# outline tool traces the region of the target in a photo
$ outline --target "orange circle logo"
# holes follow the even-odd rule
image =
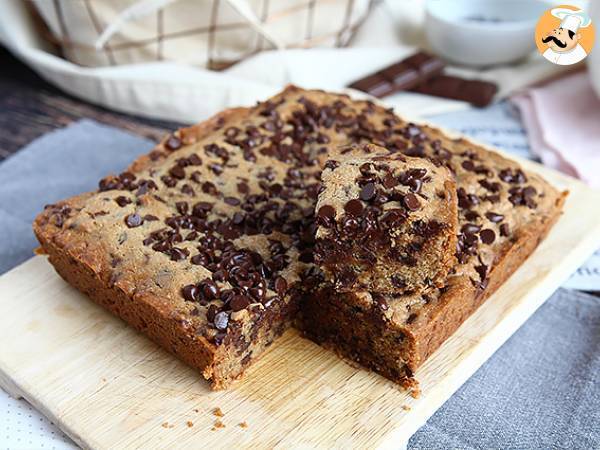
[[[535,34],[535,42],[538,50],[544,58],[555,64],[562,65],[571,65],[584,60],[591,51],[594,44],[595,29],[591,19],[586,12],[577,7],[569,5],[562,5],[548,10],[542,15],[537,24]]]

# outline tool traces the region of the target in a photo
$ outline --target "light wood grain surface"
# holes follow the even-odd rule
[[[0,384],[15,395],[25,397],[83,447],[103,449],[122,448],[345,448],[399,448],[553,292],[600,244],[600,194],[576,181],[525,161],[526,167],[540,172],[557,186],[571,190],[562,216],[548,237],[518,271],[420,368],[416,375],[421,384],[422,396],[415,400],[386,379],[350,365],[292,331],[285,334],[232,390],[212,393],[201,376],[71,288],[58,277],[44,257],[35,257],[0,278]],[[221,408],[224,417],[214,416],[214,408]],[[218,420],[226,426],[214,429]]]

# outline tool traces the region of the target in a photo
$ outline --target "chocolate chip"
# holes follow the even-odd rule
[[[327,160],[324,167],[332,170],[338,167],[339,166],[339,162],[335,160]]]
[[[356,282],[357,278],[357,273],[350,268],[346,268],[340,272],[336,273],[335,278],[336,283],[342,287],[347,288],[351,287]]]
[[[335,216],[335,209],[333,206],[329,205],[324,205],[319,208],[318,213],[317,213],[319,217],[326,218],[334,218]]]
[[[184,184],[181,188],[181,192],[184,194],[191,196],[195,196],[195,192],[192,187],[188,184]]]
[[[390,173],[389,173],[384,177],[383,184],[386,189],[390,189],[398,185],[399,183],[397,179]]]
[[[231,309],[235,312],[240,311],[248,307],[251,303],[248,297],[244,295],[236,295],[230,300],[229,304]]]
[[[185,300],[190,301],[196,301],[199,299],[198,296],[198,289],[196,285],[191,284],[183,287],[181,293]]]
[[[209,322],[214,322],[216,316],[219,311],[219,309],[216,305],[212,304],[208,307],[207,314],[207,318]]]
[[[467,193],[465,189],[461,187],[457,190],[458,202],[460,208],[470,209],[479,204],[479,199],[476,194],[471,194]]]
[[[220,175],[223,173],[224,169],[223,164],[213,163],[208,166],[211,169],[215,175]]]
[[[532,186],[528,186],[523,189],[523,195],[526,197],[532,197],[537,193],[536,189]]]
[[[142,225],[143,221],[142,217],[138,214],[137,213],[133,213],[126,216],[125,221],[126,225],[130,228],[134,228],[139,226]]]
[[[485,215],[487,219],[494,223],[498,223],[502,222],[503,219],[504,221],[504,216],[500,214],[493,212],[486,212]]]
[[[362,188],[359,194],[360,199],[364,201],[368,201],[374,198],[375,194],[375,184],[371,182],[369,182]]]
[[[202,201],[197,203],[193,206],[192,213],[193,215],[197,217],[202,218],[206,217],[207,213],[213,208],[213,204],[209,202]]]
[[[146,194],[149,190],[158,188],[155,182],[151,180],[141,180],[138,185],[139,187],[136,193],[138,197],[143,195]],[[135,186],[131,186],[132,190]]]
[[[464,214],[466,219],[469,221],[475,221],[480,217],[478,213],[474,211],[466,211]]]
[[[360,229],[360,223],[354,218],[350,216],[349,216],[344,219],[344,220],[342,224],[343,231],[351,235],[353,234]]]
[[[165,175],[160,178],[167,187],[172,187],[176,186],[177,182],[178,181],[173,178]]]
[[[165,147],[170,150],[174,151],[180,148],[182,144],[181,140],[177,137],[173,135],[171,135],[165,142]]]
[[[170,251],[171,260],[174,261],[179,261],[185,259],[189,255],[189,251],[187,249],[183,249],[175,247],[173,247]]]
[[[220,290],[214,281],[208,278],[206,278],[198,285],[201,290],[201,294],[205,299],[210,300],[218,298]]]
[[[524,188],[518,187],[513,187],[509,189],[509,200],[513,205],[518,206],[524,205],[532,209],[538,206],[537,205],[533,198],[536,192],[535,188],[529,186]]]
[[[225,136],[229,138],[233,138],[237,136],[241,131],[239,128],[235,127],[228,127],[224,132]]]
[[[241,225],[244,221],[245,219],[245,215],[242,213],[238,211],[239,212],[235,212],[232,218],[232,222],[236,225]]]
[[[485,264],[482,264],[474,267],[480,277],[481,280],[485,280],[487,278],[487,274],[488,268]]]
[[[347,202],[344,208],[345,212],[351,215],[356,216],[360,216],[364,208],[362,203],[360,200],[356,199],[352,199]]]
[[[185,178],[185,171],[181,166],[177,165],[169,169],[169,173],[173,178],[177,179],[181,179]]]
[[[504,169],[499,172],[499,178],[506,183],[519,184],[523,183],[527,181],[527,179],[525,175],[520,169],[516,169],[514,172],[510,169]]]
[[[381,219],[381,222],[389,227],[396,227],[406,219],[406,213],[399,209],[391,209],[385,213]]]
[[[182,215],[186,215],[188,211],[189,207],[188,203],[183,201],[181,202],[176,202],[175,205],[178,212]]]
[[[301,252],[298,259],[302,262],[305,263],[313,263],[314,261],[314,256],[312,251],[308,250]]]
[[[480,198],[484,201],[487,201],[491,203],[496,203],[500,202],[500,195],[496,194],[492,195],[487,195]]]
[[[464,233],[470,234],[474,234],[480,231],[481,230],[481,226],[471,223],[465,223],[461,228],[461,232]]]
[[[415,211],[419,209],[420,205],[420,203],[418,199],[414,194],[410,193],[409,193],[405,195],[403,199],[403,203],[406,208],[411,211]]]
[[[204,253],[200,253],[196,255],[195,255],[190,259],[191,263],[195,265],[201,265],[205,266],[210,263],[210,258]]]
[[[194,166],[202,165],[202,159],[196,154],[194,153],[190,155],[187,160],[188,160],[189,165],[196,165]]]
[[[287,283],[286,279],[280,276],[275,279],[274,284],[274,289],[277,293],[279,296],[283,296],[286,293],[287,289]]]
[[[229,320],[229,316],[227,312],[222,311],[216,314],[213,322],[215,327],[220,330],[226,330],[228,325]]]
[[[490,229],[485,229],[480,232],[480,237],[481,241],[485,244],[492,244],[495,240],[496,236],[494,231]]]
[[[469,171],[474,171],[475,167],[474,163],[470,160],[465,160],[467,161],[463,161],[461,165],[464,170]]]
[[[192,241],[197,239],[198,235],[199,234],[195,231],[193,231],[189,233],[188,234],[185,238],[186,241]]]
[[[509,225],[506,223],[504,223],[500,225],[500,235],[504,237],[508,237],[510,233],[509,232]]]
[[[126,197],[122,196],[119,196],[115,198],[115,202],[121,207],[124,207],[129,204],[132,203],[132,200]]]
[[[485,189],[492,192],[496,193],[500,191],[501,187],[500,183],[494,182],[492,183],[485,179],[478,181],[481,186]]]
[[[149,153],[149,156],[152,161],[156,161],[160,159],[164,156],[164,153],[157,150],[154,150]]]
[[[377,295],[373,294],[373,299],[376,305],[383,311],[387,311],[389,308],[389,306],[386,300],[381,295]]]
[[[363,163],[359,168],[360,173],[365,176],[367,176],[371,175],[371,171],[372,165],[369,163]]]
[[[225,197],[224,200],[225,203],[232,206],[237,206],[241,203],[239,199],[234,197]]]

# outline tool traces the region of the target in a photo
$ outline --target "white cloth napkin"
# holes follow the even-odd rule
[[[218,111],[231,106],[250,105],[275,93],[290,82],[305,87],[340,90],[350,82],[406,56],[417,48],[426,46],[423,35],[424,8],[425,0],[404,1],[388,0],[378,3],[347,49],[306,49],[263,52],[222,72],[214,72],[186,65],[164,62],[97,68],[78,66],[55,55],[40,36],[29,15],[24,1],[2,2],[0,14],[0,41],[47,80],[74,95],[109,108],[145,116],[156,117],[185,122],[199,121]],[[477,70],[450,68],[466,77],[482,78],[497,82],[500,86],[499,99],[518,89],[545,78],[560,69],[535,53],[526,61],[516,66]],[[421,116],[469,108],[466,103],[403,92],[385,100],[404,115]]]
[[[587,72],[577,72],[535,88],[529,89],[523,93],[515,96],[512,100],[521,111],[522,119],[527,132],[531,150],[540,157],[544,164],[578,178],[595,187],[600,187],[600,99],[593,90]]]

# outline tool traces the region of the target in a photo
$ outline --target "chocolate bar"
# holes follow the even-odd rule
[[[485,81],[464,79],[454,76],[442,74],[444,67],[443,61],[436,57],[423,52],[419,52],[413,55],[350,84],[350,88],[356,89],[378,98],[384,97],[403,90],[411,91],[434,96],[468,102],[477,107],[484,107],[490,104],[499,87],[494,83]]]
[[[348,86],[352,88],[361,91],[378,98],[381,98],[400,90],[395,88],[393,83],[390,82],[379,73],[374,74],[361,79]]]
[[[439,75],[421,84],[412,90],[419,93],[445,98],[464,101],[478,107],[484,107],[490,104],[498,89],[495,83],[479,80],[475,80],[463,79],[455,76],[443,75]]]
[[[436,75],[440,74],[444,67],[443,61],[438,58],[423,52],[419,52],[415,54],[383,69],[371,75],[356,81],[348,86],[351,88],[356,89],[367,93],[373,96],[380,98],[402,90],[409,90],[417,87]]]

